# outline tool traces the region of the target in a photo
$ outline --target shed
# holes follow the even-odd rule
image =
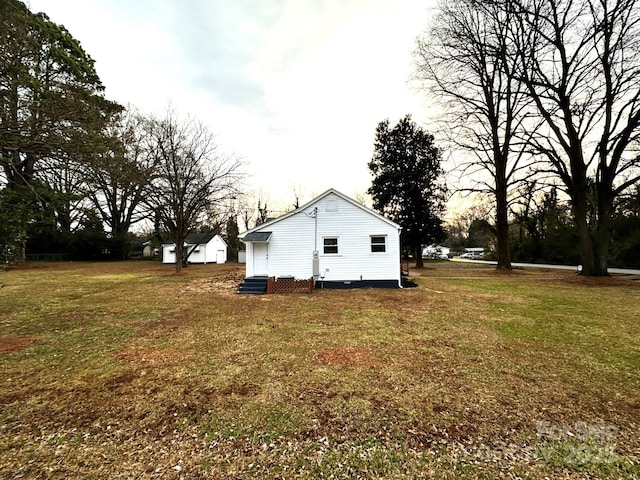
[[[224,264],[227,260],[227,244],[223,238],[218,234],[212,233],[192,233],[187,236],[184,245],[184,254],[189,256],[187,259],[188,263],[199,263],[203,264],[212,263]],[[163,263],[172,264],[176,262],[175,253],[175,244],[162,244],[162,255]]]

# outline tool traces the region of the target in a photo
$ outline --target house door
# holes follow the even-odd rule
[[[216,255],[216,263],[219,264],[223,264],[225,263],[225,259],[224,250],[217,250]]]
[[[255,276],[268,276],[268,243],[257,242],[253,244],[253,262],[254,272],[253,272]]]

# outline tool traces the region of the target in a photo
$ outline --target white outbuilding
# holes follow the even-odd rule
[[[396,288],[401,287],[400,244],[401,227],[397,224],[334,189],[330,189],[299,208],[242,233],[239,237],[246,245],[246,278],[261,277],[292,277],[300,279],[313,278],[317,287],[331,288],[378,287]]]
[[[224,264],[227,260],[227,245],[225,241],[219,234],[211,233],[192,233],[187,236],[184,245],[184,254],[188,256],[187,263],[199,263],[203,264],[212,263]],[[176,262],[175,251],[175,244],[162,244],[162,262],[168,264],[172,264]]]

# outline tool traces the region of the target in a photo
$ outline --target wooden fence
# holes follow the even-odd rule
[[[290,277],[269,277],[267,284],[267,294],[280,293],[311,293],[313,289],[313,278],[301,280]]]

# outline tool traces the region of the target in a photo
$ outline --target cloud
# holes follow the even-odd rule
[[[226,149],[236,151],[245,158],[253,175],[252,182],[254,190],[290,192],[292,183],[318,193],[332,185],[350,195],[367,189],[369,176],[366,165],[371,156],[376,123],[388,117],[393,122],[410,112],[420,122],[421,102],[407,86],[414,40],[426,24],[427,6],[423,0],[184,0],[135,0],[32,0],[33,10],[45,10],[56,22],[64,24],[97,62],[97,69],[111,99],[138,106],[142,111],[161,113],[169,102],[184,114],[193,114],[209,124]]]
[[[248,67],[255,59],[260,39],[268,25],[269,10],[264,8],[248,8],[249,2],[218,2],[197,1],[189,3],[189,8],[180,8],[172,24],[171,35],[179,51],[179,59],[185,79],[191,88],[208,91],[220,103],[265,113],[264,91],[259,79],[253,78]]]

